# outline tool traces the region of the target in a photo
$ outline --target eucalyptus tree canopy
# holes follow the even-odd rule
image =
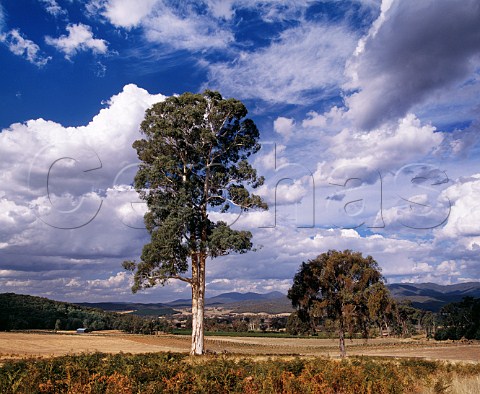
[[[385,311],[384,306],[389,304],[391,300],[378,264],[371,256],[363,257],[361,253],[348,250],[342,251],[331,250],[307,262],[303,262],[294,278],[294,282],[288,293],[288,297],[298,312],[300,318],[307,322],[314,317],[331,319],[337,322],[338,326],[340,354],[343,358],[346,354],[344,337],[346,332],[352,334],[359,332],[367,338],[369,325],[377,321]]]
[[[192,354],[203,354],[203,332],[206,260],[234,252],[244,253],[252,249],[252,233],[233,229],[223,221],[213,222],[208,215],[211,210],[227,212],[233,205],[244,211],[254,208],[267,209],[267,205],[250,191],[263,184],[263,178],[257,176],[256,171],[246,159],[260,149],[258,129],[252,120],[245,118],[248,109],[239,101],[234,99],[223,99],[219,93],[207,90],[201,94],[186,93],[179,96],[172,96],[148,109],[140,128],[145,138],[135,141],[133,145],[141,162],[135,178],[135,188],[148,207],[144,222],[151,236],[150,242],[143,247],[140,262],[125,261],[123,267],[134,272],[133,292],[175,279],[190,283],[192,290]]]

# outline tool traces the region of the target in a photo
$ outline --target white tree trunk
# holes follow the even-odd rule
[[[190,355],[200,355],[204,353],[204,297],[200,297],[196,300],[192,300],[192,345]],[[193,304],[197,304],[194,312]]]
[[[194,284],[192,284],[192,342],[190,354],[192,355],[196,354],[195,351],[196,348],[194,344],[196,343],[196,338],[195,334],[197,325],[198,305],[198,289],[197,291],[198,286]]]
[[[193,282],[192,287],[192,344],[190,354],[193,355],[199,355],[204,354],[204,317],[205,295],[205,259],[201,257],[198,270],[197,280]]]

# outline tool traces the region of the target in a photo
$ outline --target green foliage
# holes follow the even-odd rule
[[[259,132],[253,121],[245,118],[247,110],[240,101],[233,99],[223,99],[219,93],[207,90],[201,94],[188,93],[171,97],[147,110],[140,128],[145,138],[133,143],[141,163],[135,179],[135,187],[142,199],[146,201],[148,208],[145,218],[145,224],[151,236],[150,242],[144,246],[140,263],[124,261],[124,268],[135,272],[133,291],[163,283],[172,278],[179,279],[195,284],[196,274],[189,278],[182,276],[188,271],[190,258],[195,260],[194,268],[203,262],[207,256],[216,257],[234,252],[244,253],[252,248],[251,233],[247,231],[232,230],[225,222],[212,222],[208,216],[208,208],[224,212],[228,211],[232,205],[244,210],[267,207],[260,197],[250,193],[247,187],[255,188],[263,184],[263,178],[257,176],[255,169],[246,160],[259,150]]]
[[[428,386],[440,393],[446,386],[446,377],[453,373],[463,376],[472,376],[480,374],[480,367],[476,365],[449,364],[420,360],[401,360],[377,359],[362,357],[339,361],[321,358],[309,359],[296,358],[287,360],[271,359],[260,361],[249,358],[230,358],[223,356],[209,356],[193,359],[182,354],[156,353],[135,355],[129,354],[110,355],[101,353],[95,353],[36,360],[7,361],[0,368],[0,392],[4,394],[69,393],[95,394],[104,393],[146,393],[265,393],[342,393],[346,394],[422,392]]]
[[[93,330],[118,329],[126,332],[150,334],[163,328],[158,320],[147,320],[138,316],[105,312],[99,309],[80,306],[73,304],[55,301],[40,297],[10,293],[2,293],[0,297],[0,331],[31,329],[72,330],[83,327]]]
[[[116,322],[117,318],[114,314],[104,312],[98,309],[82,307],[68,303],[53,301],[46,298],[10,293],[0,294],[0,305],[2,305],[0,312],[0,330],[37,329],[57,329],[73,330],[77,328],[84,327],[95,329],[113,328]]]

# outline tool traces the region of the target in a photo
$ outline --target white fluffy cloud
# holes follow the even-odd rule
[[[441,198],[450,201],[452,205],[450,215],[448,221],[445,226],[436,232],[437,241],[447,240],[463,246],[470,251],[480,249],[480,174],[476,174],[469,177],[462,178],[443,192]]]
[[[70,286],[59,292],[78,291],[87,286],[98,288],[104,286],[122,284],[128,291],[128,284],[118,272],[122,259],[137,257],[146,238],[146,231],[142,230],[145,207],[138,199],[135,191],[130,187],[136,168],[137,159],[131,144],[140,137],[139,126],[146,108],[166,97],[159,95],[152,95],[134,85],[127,85],[120,94],[112,97],[105,108],[86,126],[66,128],[57,123],[41,119],[28,121],[24,124],[15,124],[0,133],[0,170],[3,187],[0,196],[0,241],[1,269],[10,272],[4,280],[0,277],[0,283],[6,286],[20,285],[26,279],[12,278],[12,271],[24,273],[22,277],[35,282],[29,284],[40,289],[41,281],[51,280],[59,286],[65,278],[73,278],[80,284],[80,288]],[[113,270],[113,277],[103,282],[94,282]],[[34,272],[40,272],[45,278],[33,279]]]
[[[273,126],[275,131],[279,134],[287,141],[291,136],[294,133],[295,125],[294,119],[290,118],[280,117],[278,117],[274,122]]]
[[[322,146],[321,154],[317,149],[312,151],[305,147],[297,150],[292,158],[298,161],[307,163],[311,166],[316,164],[317,168],[314,176],[316,181],[336,182],[332,174],[336,174],[341,177],[346,176],[349,168],[362,169],[363,173],[362,179],[368,182],[369,178],[378,179],[378,173],[385,175],[392,171],[397,171],[403,166],[422,160],[435,154],[443,142],[445,135],[436,131],[435,127],[430,124],[425,124],[413,114],[409,114],[397,121],[369,131],[363,131],[356,129],[350,120],[346,111],[333,106],[328,112],[321,114],[311,111],[301,123],[302,127],[296,133],[297,138],[309,138],[312,142],[308,146]]]
[[[130,28],[138,25],[142,20],[145,17],[151,12],[153,7],[158,1],[156,0],[144,0],[140,2],[135,0],[109,0],[103,4],[103,15],[114,25],[118,27]]]
[[[346,99],[350,109],[349,113],[359,127],[367,129],[375,128],[383,122],[403,117],[414,105],[428,101],[436,91],[448,90],[449,101],[452,102],[451,90],[459,83],[468,78],[471,73],[480,67],[478,55],[480,54],[479,26],[480,10],[477,0],[468,0],[460,2],[453,0],[431,0],[419,2],[414,0],[389,0],[383,2],[381,15],[373,25],[368,36],[358,44],[356,56],[351,59],[347,72],[351,80],[347,87],[360,90]]]
[[[233,7],[234,7],[235,0],[208,0],[207,4],[210,11],[215,18],[222,18],[226,20],[230,20],[233,16],[235,12]]]
[[[64,53],[66,58],[69,59],[79,52],[86,51],[91,51],[95,54],[106,54],[108,51],[108,43],[102,39],[94,38],[91,27],[80,23],[76,24],[69,24],[66,28],[68,35],[63,35],[58,38],[53,38],[49,36],[45,37],[46,43],[53,46],[60,51]]]
[[[399,120],[396,124],[383,127],[367,132],[353,132],[349,129],[343,130],[331,139],[330,153],[336,158],[335,166],[354,164],[372,170],[388,171],[424,157],[431,153],[439,146],[443,139],[442,133],[435,133],[435,127],[428,125],[424,125],[414,115],[410,114]]]
[[[234,95],[243,98],[257,98],[276,103],[283,103],[306,104],[309,100],[309,93],[317,98],[331,94],[343,81],[343,71],[346,60],[355,48],[356,40],[355,34],[343,25],[328,26],[304,23],[301,27],[287,29],[281,33],[279,39],[272,42],[270,46],[252,53],[242,52],[232,63],[220,63],[210,64],[208,85],[219,89],[227,95]]]
[[[23,57],[31,63],[39,67],[45,66],[51,58],[44,55],[37,44],[23,36],[18,29],[13,29],[6,33],[0,34],[0,42],[6,45],[13,54]],[[2,29],[2,19],[1,8],[0,11],[0,33]]]

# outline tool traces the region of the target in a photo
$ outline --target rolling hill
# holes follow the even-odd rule
[[[85,307],[101,309],[105,311],[121,313],[122,312],[130,312],[137,315],[144,316],[158,316],[171,315],[178,312],[170,306],[162,303],[137,303],[115,302],[102,302],[100,303],[78,303],[76,304]]]
[[[388,287],[393,297],[399,301],[404,300],[411,301],[414,307],[437,312],[442,306],[452,302],[460,301],[466,296],[480,298],[480,282],[470,282],[452,285],[441,285],[433,283],[423,283],[419,284],[403,283],[389,284]],[[271,314],[288,313],[293,311],[290,300],[281,292],[275,291],[263,294],[251,292],[246,293],[230,292],[207,298],[205,303],[206,307],[219,307],[239,313],[267,313]],[[143,315],[166,315],[175,313],[175,308],[189,308],[191,304],[191,299],[179,299],[171,302],[146,304],[136,303],[83,303],[79,305],[98,308],[108,311],[132,311],[136,314]]]

